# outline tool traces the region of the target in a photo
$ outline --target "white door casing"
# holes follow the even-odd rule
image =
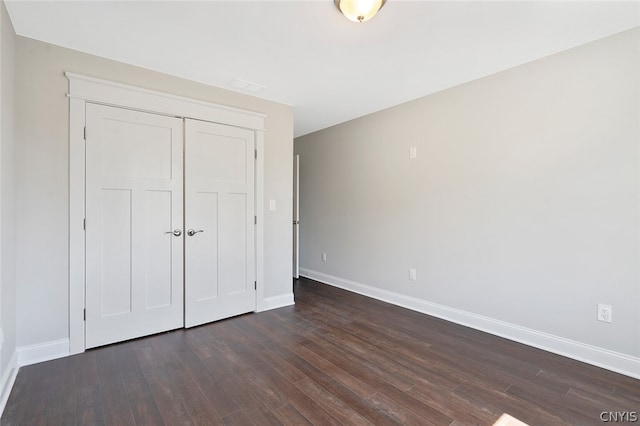
[[[254,132],[245,129],[201,121],[186,119],[185,124],[185,225],[187,234],[185,238],[185,326],[190,327],[256,310],[254,237],[255,233],[254,183],[255,153]]]
[[[254,135],[257,158],[255,165],[255,214],[257,218],[255,229],[255,280],[257,284],[257,311],[268,309],[269,305],[264,299],[264,241],[263,205],[264,201],[264,130],[265,114],[220,105],[72,73],[66,72],[65,76],[69,79],[69,168],[70,172],[69,189],[69,354],[82,353],[87,346],[85,339],[85,283],[86,263],[84,222],[85,218],[85,172],[86,166],[84,133],[85,129],[86,109],[89,103],[117,106],[123,108],[166,115],[179,118],[189,118],[230,125],[250,130]]]
[[[86,347],[89,348],[182,327],[183,321],[183,237],[173,234],[174,230],[181,231],[183,220],[183,139],[182,120],[177,118],[93,104],[86,104]]]
[[[293,278],[299,278],[299,230],[300,226],[299,217],[299,164],[300,156],[295,154],[293,165],[293,180],[294,184],[293,193]]]

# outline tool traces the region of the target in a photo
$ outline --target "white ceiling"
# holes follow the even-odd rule
[[[6,1],[7,8],[17,34],[100,56],[220,87],[241,91],[228,85],[236,78],[267,86],[263,91],[250,94],[294,106],[295,115],[295,135],[299,136],[574,47],[640,25],[640,2],[592,1],[444,1],[440,2],[390,0],[373,20],[360,24],[350,22],[337,11],[332,0],[296,1],[86,1]]]

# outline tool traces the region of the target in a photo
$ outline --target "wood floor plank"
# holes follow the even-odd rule
[[[122,377],[121,360],[118,356],[118,349],[111,351],[103,351],[96,354],[96,361],[98,368],[98,377],[100,384],[100,393],[103,403],[105,425],[131,425],[135,424],[134,417],[126,393]]]
[[[288,380],[266,362],[258,351],[252,350],[247,351],[237,350],[233,352],[237,362],[250,367],[252,374],[246,376],[255,394],[263,397],[266,406],[275,408],[289,404],[314,424],[331,425],[336,425],[340,424],[332,414],[311,398],[302,393]],[[254,347],[250,341],[245,341],[243,347]],[[237,333],[235,338],[240,339]]]
[[[568,388],[594,390],[604,395],[608,395],[613,394],[614,386],[606,381],[587,375],[580,374],[580,371],[564,370],[557,370],[553,371],[545,369],[541,369],[536,375],[547,380],[555,382],[570,387]]]
[[[630,399],[620,398],[614,395],[604,395],[581,389],[570,389],[564,399],[564,403],[571,407],[580,408],[582,413],[587,415],[590,418],[599,418],[600,413],[605,411],[626,412],[640,412],[640,403]]]
[[[362,397],[367,397],[375,393],[375,388],[356,377],[348,371],[341,368],[325,358],[324,354],[319,354],[311,350],[304,345],[299,343],[291,343],[291,341],[276,336],[274,339],[275,344],[271,348],[275,350],[280,346],[287,349],[293,354],[308,363],[317,367],[331,376],[358,395]]]
[[[400,424],[410,426],[426,426],[430,425],[434,426],[447,425],[451,422],[442,423],[440,424],[432,422],[408,409],[404,404],[400,404],[381,393],[377,393],[368,398],[372,403],[377,406]]]
[[[418,399],[413,397],[409,392],[403,392],[392,386],[388,386],[377,393],[378,397],[384,396],[385,400],[391,400],[399,406],[416,414],[425,419],[430,423],[440,425],[445,424],[449,424],[454,420],[433,406]]]
[[[119,351],[119,363],[117,367],[120,370],[124,392],[129,404],[135,423],[139,425],[148,424],[163,424],[162,417],[153,397],[149,383],[143,374],[136,355],[136,349],[140,344],[140,340],[125,343],[124,344],[113,346],[113,349]]]
[[[103,403],[103,399],[100,390],[99,384],[97,384],[76,389],[76,424],[85,425],[105,425]],[[24,424],[33,424],[38,418],[37,412],[32,412],[30,420],[25,420]]]
[[[288,404],[275,410],[274,409],[274,413],[282,423],[286,426],[294,426],[313,425],[309,421],[292,406]]]
[[[338,346],[320,336],[312,342],[305,344],[305,346],[319,355],[321,355],[330,362],[348,372],[363,382],[375,388],[382,382],[396,387],[403,390],[411,388],[415,383],[405,377],[400,376],[393,371],[393,360],[388,359],[383,363],[378,364],[366,358],[361,357],[353,353],[347,348]]]
[[[246,413],[243,410],[239,410],[226,416],[222,420],[224,425],[231,426],[249,426],[256,425]]]
[[[259,425],[280,425],[282,424],[274,414],[272,410],[279,407],[269,407],[264,404],[265,398],[260,396],[255,393],[253,388],[243,375],[237,375],[231,366],[226,365],[224,358],[214,355],[202,361],[203,363],[212,376],[219,382],[224,389],[238,404],[243,412],[252,419],[260,419]]]
[[[434,408],[448,417],[454,419],[461,424],[474,425],[491,425],[497,420],[496,416],[487,411],[483,410],[481,406],[471,404],[470,402],[461,398],[452,391],[442,389],[435,385],[418,384],[408,391],[408,394],[427,405]]]
[[[274,365],[281,374],[293,383],[295,383],[306,378],[305,374],[298,369],[273,350],[270,349],[268,345],[261,344],[260,355],[262,357],[269,358],[270,364]],[[268,328],[262,328],[263,323],[254,321],[253,323],[250,318],[257,318],[257,316],[245,316],[243,321],[238,324],[240,328],[251,334],[252,338],[257,342],[265,342],[265,340],[270,340],[274,338],[274,333]]]
[[[519,400],[523,400],[539,409],[547,410],[552,409],[567,424],[587,424],[597,418],[597,413],[590,412],[588,404],[577,403],[566,405],[566,395],[555,395],[551,392],[547,392],[546,388],[533,384],[527,386],[515,385],[510,387],[506,393],[509,395],[517,397]]]
[[[424,364],[424,359],[414,355],[408,359],[402,354],[395,351],[379,347],[369,342],[369,340],[341,330],[334,330],[330,333],[324,333],[319,336],[326,342],[319,342],[323,347],[327,347],[327,341],[333,348],[339,348],[340,352],[347,355],[348,359],[360,363],[366,359],[368,363],[364,367],[381,377],[392,377],[394,381],[387,381],[400,389],[408,389],[419,383],[431,383],[436,382],[448,389],[452,389],[459,385],[460,381],[435,373],[427,368],[421,368],[421,364]],[[420,347],[413,347],[414,353],[421,354]],[[429,346],[423,349],[430,349]]]
[[[151,394],[163,420],[163,424],[192,424],[193,420],[184,404],[181,389],[177,388],[169,379],[167,373],[163,367],[158,367],[153,371],[148,371],[148,378]]]
[[[371,423],[343,401],[324,389],[316,383],[309,379],[305,379],[296,384],[297,388],[322,407],[334,417],[342,424],[357,425],[368,425]]]
[[[180,358],[180,362],[183,366],[189,377],[197,386],[208,404],[214,409],[220,418],[222,418],[239,410],[239,407],[235,400],[226,392],[221,384],[211,374],[197,355],[193,351],[183,352]]]
[[[148,393],[139,394],[132,396],[128,396],[129,402],[133,416],[136,425],[150,425],[163,424],[163,420],[152,394]]]
[[[600,412],[637,411],[640,406],[640,381],[505,339],[302,278],[294,284],[296,305],[256,314],[249,314],[186,330],[178,330],[94,349],[77,355],[20,368],[0,422],[4,425],[260,425],[431,425],[492,425],[504,412],[533,425],[601,424]]]
[[[337,377],[309,363],[286,349],[280,348],[275,348],[274,351],[279,350],[282,357],[286,359],[310,379],[341,399],[344,403],[351,407],[372,423],[376,425],[381,424],[389,425],[398,423],[384,412],[376,407],[367,399],[371,394],[367,394],[365,399],[348,387],[349,381],[342,381],[340,377]]]
[[[549,412],[542,408],[534,404],[528,403],[506,393],[496,389],[480,387],[474,384],[463,384],[454,390],[455,394],[468,401],[473,405],[481,406],[493,413],[498,418],[504,413],[511,415],[528,424],[561,425],[566,423],[557,412]]]

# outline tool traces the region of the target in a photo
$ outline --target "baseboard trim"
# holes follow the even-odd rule
[[[272,297],[264,298],[257,311],[260,312],[266,311],[283,307],[293,305],[295,304],[294,297],[293,293],[286,294]]]
[[[380,289],[367,285],[305,268],[300,268],[300,275],[323,283],[409,309],[459,324],[573,359],[629,376],[640,379],[640,358],[627,355],[550,334],[510,323],[404,295]]]
[[[32,345],[24,346],[17,348],[17,358],[18,366],[24,366],[69,356],[69,339],[59,339],[61,340],[50,341]]]
[[[14,351],[12,356],[0,380],[0,416],[2,416],[7,402],[16,379],[19,367],[17,359],[18,359],[17,351]]]

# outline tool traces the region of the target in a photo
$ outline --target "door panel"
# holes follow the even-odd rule
[[[255,293],[254,163],[254,133],[248,130],[222,125],[192,120],[185,120],[185,132],[187,143],[185,149],[185,228],[200,232],[185,237],[185,325],[189,327],[255,310]]]
[[[191,211],[188,218],[189,222],[206,225],[206,232],[199,233],[196,238],[191,238],[188,245],[189,251],[187,255],[190,266],[188,270],[189,280],[189,290],[194,289],[191,293],[197,302],[204,302],[218,297],[218,284],[219,278],[218,269],[218,230],[216,225],[218,221],[218,193],[201,191],[190,195],[190,207]]]
[[[104,119],[102,123],[101,133],[104,139],[110,142],[100,146],[101,154],[102,174],[106,176],[170,179],[172,175],[172,128],[160,127],[152,125],[143,125],[138,122],[128,122],[124,120]]]
[[[187,139],[189,143],[187,147],[189,151],[188,162],[188,173],[198,179],[207,180],[211,182],[246,184],[247,174],[247,168],[254,165],[247,163],[247,141],[242,137],[235,137],[231,135],[224,135],[202,131],[197,131],[197,140],[192,142],[190,138],[193,134],[188,134]],[[221,126],[211,123],[195,122],[199,126],[204,125]],[[236,129],[226,126],[230,130],[238,130],[244,133],[248,131],[241,129]]]
[[[102,268],[100,295],[102,299],[101,315],[105,317],[131,313],[131,246],[130,242],[131,228],[131,190],[124,190],[102,189],[101,194],[101,211],[108,210],[108,214],[102,215],[102,231],[100,235],[101,243],[100,260]]]
[[[183,238],[166,232],[182,228],[183,218],[182,188],[183,182],[183,143],[182,120],[174,118],[87,103],[86,116],[86,301],[86,348],[93,347],[168,330],[183,327]]]
[[[227,193],[225,197],[225,208],[221,211],[223,227],[219,231],[219,241],[223,242],[225,249],[220,255],[220,291],[227,295],[238,294],[247,291],[249,266],[247,256],[248,246],[252,241],[247,241],[247,231],[248,223],[246,194]],[[253,286],[249,289],[253,291]]]
[[[172,262],[158,262],[158,259],[172,259],[172,244],[168,244],[166,230],[173,230],[171,217],[173,198],[172,191],[145,191],[145,214],[144,218],[145,230],[144,252],[145,266],[145,272],[147,287],[145,292],[147,309],[157,308],[171,305],[172,299]]]

